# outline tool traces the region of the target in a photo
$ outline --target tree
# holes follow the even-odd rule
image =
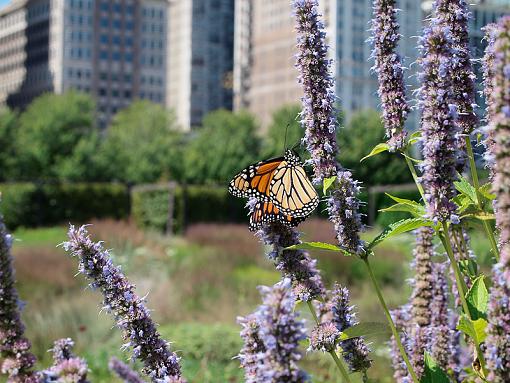
[[[385,141],[385,134],[383,125],[378,112],[373,110],[364,110],[353,115],[347,127],[340,129],[338,133],[338,140],[340,148],[340,160],[343,166],[353,171],[355,178],[361,181],[367,186],[382,184],[395,184],[408,182],[412,182],[404,160],[397,155],[393,154],[383,153],[368,159],[360,163],[360,160],[370,152],[375,145]]]
[[[105,170],[112,179],[137,183],[145,183],[171,179],[180,180],[182,172],[182,134],[178,129],[174,116],[160,105],[143,100],[134,102],[128,107],[122,110],[115,115],[107,133],[104,144],[100,151],[100,162],[109,169]]]
[[[226,110],[217,110],[205,116],[202,127],[194,135],[189,143],[185,156],[186,176],[188,182],[197,183],[215,183],[226,184],[236,173],[249,164],[259,160],[260,140],[256,134],[258,128],[253,116],[247,112],[232,113]]]
[[[276,110],[272,116],[272,121],[269,127],[262,152],[263,157],[266,158],[281,156],[284,150],[284,145],[288,148],[300,143],[301,140],[304,134],[304,130],[301,124],[299,114],[302,108],[298,105],[286,105]]]
[[[56,179],[60,178],[59,170],[62,165],[73,153],[78,143],[85,137],[89,136],[93,130],[94,112],[95,106],[91,97],[85,94],[69,91],[62,95],[45,94],[35,99],[21,115],[19,121],[19,128],[16,135],[15,144],[19,159],[19,179]]]
[[[0,182],[11,179],[16,176],[16,160],[17,158],[15,144],[15,137],[18,118],[17,114],[7,108],[0,109]]]

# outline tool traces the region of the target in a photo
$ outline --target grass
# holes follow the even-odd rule
[[[154,233],[145,233],[127,222],[97,221],[89,228],[96,240],[104,240],[108,248],[112,248],[115,262],[122,265],[124,271],[135,284],[140,295],[148,294],[148,303],[164,337],[173,342],[172,347],[182,356],[184,373],[190,383],[243,382],[242,373],[234,357],[241,347],[236,317],[251,312],[260,301],[256,287],[261,284],[272,285],[281,277],[264,255],[264,248],[243,225],[224,225],[202,224],[190,227],[183,236],[170,238]],[[16,240],[13,251],[20,295],[28,303],[23,315],[40,367],[46,367],[50,362],[49,348],[54,340],[63,337],[72,337],[76,342],[76,353],[86,358],[89,362],[91,382],[116,382],[107,369],[108,359],[114,355],[127,360],[130,354],[119,351],[123,342],[109,315],[99,312],[101,299],[99,294],[88,289],[82,276],[76,276],[77,261],[68,257],[56,245],[65,239],[66,226],[33,230],[21,229],[14,233]],[[349,287],[361,321],[384,321],[384,317],[378,305],[360,261],[330,253],[317,252],[312,255],[317,258],[325,282],[339,281]],[[409,264],[413,239],[411,235],[402,235],[382,244],[378,249],[373,265],[389,304],[394,307],[406,301],[410,291],[405,281],[409,276]],[[371,382],[390,383],[392,379],[385,338],[370,339],[375,363],[369,374]],[[326,356],[317,354],[306,354],[302,365],[312,374],[314,383],[337,383],[334,367]],[[307,239],[335,242],[329,223],[319,220],[308,220],[301,228],[307,235]],[[473,241],[480,254],[485,254],[487,246],[483,236],[475,236]],[[366,238],[376,236],[376,231],[366,233]]]

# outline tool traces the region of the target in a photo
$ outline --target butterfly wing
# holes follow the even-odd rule
[[[259,162],[249,166],[234,177],[229,185],[229,192],[237,197],[245,198],[254,197],[263,201],[269,201],[269,190],[273,176],[276,170],[284,161],[283,157],[276,158]]]
[[[283,214],[287,214],[293,217],[306,217],[311,214],[314,209],[318,206],[319,200],[317,192],[308,178],[304,169],[301,165],[290,162],[288,162],[278,167],[273,175],[269,191],[270,200],[278,207]]]
[[[250,225],[249,230],[254,231],[259,230],[265,223],[279,222],[285,225],[291,227],[295,227],[305,219],[298,217],[298,218],[290,216],[291,215],[282,214],[280,210],[271,202],[258,201],[250,215]]]

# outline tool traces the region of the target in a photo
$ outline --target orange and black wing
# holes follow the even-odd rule
[[[304,218],[299,218],[293,217],[289,215],[283,214],[281,212],[272,202],[268,202],[258,201],[250,215],[250,230],[253,231],[259,230],[263,224],[275,222],[279,222],[285,225],[290,227],[294,227],[304,220]]]
[[[235,176],[229,184],[229,192],[237,197],[246,197],[244,198],[254,197],[263,201],[269,201],[270,186],[274,174],[277,168],[281,165],[284,160],[283,157],[282,157],[259,162],[248,167]]]

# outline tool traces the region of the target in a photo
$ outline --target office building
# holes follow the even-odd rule
[[[176,112],[178,122],[185,130],[200,125],[204,116],[209,112],[221,108],[232,109],[232,92],[234,29],[234,0],[173,0],[170,5],[169,42],[169,63],[168,70],[169,80],[167,86],[167,106]]]
[[[0,12],[0,101],[14,108],[23,108],[36,97],[45,92],[63,93],[70,88],[90,93],[97,102],[98,125],[105,128],[114,114],[137,98],[147,99],[164,105],[166,101],[168,0],[15,0]]]

